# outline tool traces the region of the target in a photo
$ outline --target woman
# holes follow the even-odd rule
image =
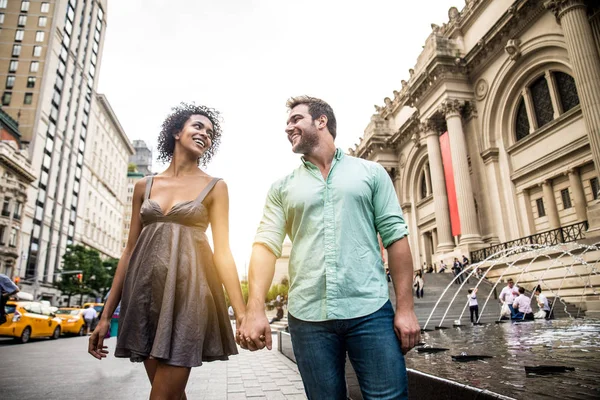
[[[424,282],[423,280],[422,273],[419,269],[416,273],[413,283],[414,288],[415,286],[416,296],[418,298],[423,298],[423,286]]]
[[[235,264],[229,246],[228,210],[229,204],[227,186],[222,180],[209,176],[197,166],[210,162],[220,142],[221,131],[218,112],[206,107],[182,103],[164,120],[158,142],[159,160],[171,163],[163,173],[137,181],[134,189],[133,208],[128,242],[119,262],[102,318],[89,341],[89,353],[101,360],[108,352],[102,341],[109,328],[109,320],[120,301],[119,336],[114,356],[128,358],[132,361],[144,363],[152,388],[149,399],[186,399],[185,390],[191,367],[200,366],[203,361],[224,360],[237,351],[221,285],[225,286],[239,326],[246,312]],[[205,232],[210,223],[215,249],[213,256]]]

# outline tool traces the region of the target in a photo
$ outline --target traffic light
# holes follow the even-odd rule
[[[79,283],[82,283],[83,274],[81,273],[79,273],[75,276],[77,276],[77,279]]]
[[[14,282],[15,284],[19,284],[20,280],[20,278],[21,277],[17,276],[14,278]]]

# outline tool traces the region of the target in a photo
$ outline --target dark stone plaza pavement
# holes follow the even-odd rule
[[[39,339],[23,345],[13,344],[12,340],[0,338],[0,400],[75,399],[81,400],[96,399],[148,399],[150,391],[150,385],[142,364],[134,364],[125,359],[117,359],[112,356],[115,343],[114,337],[106,341],[111,355],[100,362],[87,354],[86,348],[88,339],[84,337],[64,337],[57,340]],[[301,379],[295,364],[275,350],[277,337],[273,335],[274,345],[272,350],[253,353],[240,349],[240,354],[232,357],[227,362],[217,361],[192,369],[186,392],[188,399],[226,400],[255,399],[283,400],[288,399],[306,399]]]

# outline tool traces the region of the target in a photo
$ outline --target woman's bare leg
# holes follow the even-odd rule
[[[144,362],[148,376],[152,385],[150,400],[186,400],[185,389],[191,368],[171,366],[154,359],[149,359]]]

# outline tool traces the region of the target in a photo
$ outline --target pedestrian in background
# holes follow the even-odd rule
[[[182,103],[164,120],[158,140],[159,160],[170,163],[164,172],[138,181],[134,187],[132,216],[128,241],[119,263],[105,307],[106,311],[90,339],[88,352],[100,360],[108,354],[103,339],[109,327],[110,317],[121,300],[121,305],[115,357],[129,358],[133,362],[143,362],[152,387],[149,399],[186,399],[185,390],[191,368],[208,361],[225,360],[231,355],[238,353],[225,301],[224,285],[235,312],[237,328],[245,315],[245,306],[234,260],[229,246],[229,199],[227,186],[221,179],[212,177],[198,167],[210,161],[220,143],[221,131],[218,111],[203,106]],[[211,249],[206,233],[209,224],[212,232],[214,255]]]
[[[87,330],[87,334],[89,335],[94,323],[98,315],[98,314],[95,309],[92,305],[88,305],[84,311],[82,313],[86,326]]]
[[[19,292],[19,289],[15,283],[6,275],[0,273],[0,325],[4,324],[7,320],[6,317],[5,306],[10,296]]]
[[[423,296],[423,292],[424,282],[422,274],[420,270],[416,272],[413,282],[413,286],[415,287],[416,298],[422,298]]]
[[[467,298],[468,297],[470,313],[470,319],[471,323],[475,323],[479,320],[479,315],[478,302],[476,294],[478,290],[479,289],[475,288],[473,289],[469,289]]]

